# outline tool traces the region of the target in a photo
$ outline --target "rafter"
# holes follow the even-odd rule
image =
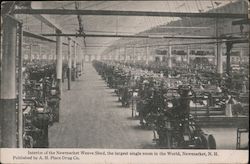
[[[39,14],[60,15],[94,15],[109,16],[113,15],[118,16],[116,15],[123,16],[144,16],[165,17],[189,17],[210,18],[219,18],[217,19],[230,18],[232,19],[237,18],[247,18],[248,14],[232,13],[201,13],[181,12],[165,12],[145,11],[128,11],[108,10],[82,10],[62,9],[16,9],[13,14]]]
[[[74,37],[102,37],[125,38],[142,38],[159,39],[213,39],[211,40],[220,39],[229,39],[229,37],[223,36],[219,37],[209,36],[201,36],[193,35],[195,36],[179,35],[131,35],[113,34],[65,34],[61,33],[63,34],[41,34],[44,36],[57,36]],[[230,37],[230,39],[239,39],[239,37]]]

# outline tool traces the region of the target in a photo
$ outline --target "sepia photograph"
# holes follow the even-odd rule
[[[0,163],[142,163],[211,163],[248,163],[249,137],[249,63],[250,9],[248,0],[120,0],[103,1],[88,0],[84,1],[1,1],[0,98]]]

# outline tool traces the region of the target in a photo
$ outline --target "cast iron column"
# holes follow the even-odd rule
[[[71,40],[72,39],[68,38],[68,90],[70,90],[71,86],[70,88],[71,80],[71,72],[72,64],[71,49]]]
[[[0,109],[1,133],[1,148],[17,148],[17,136],[16,107],[16,61],[17,27],[17,22],[7,16],[3,16],[3,26],[2,24],[3,30],[3,41],[2,66],[1,81],[0,85],[1,85],[0,93],[1,98]]]
[[[61,36],[56,36],[56,71],[58,87],[59,92],[59,96],[61,99],[62,87],[62,80],[61,82],[62,78],[62,40]],[[59,122],[60,104],[59,102],[59,107],[56,112],[55,122]],[[62,33],[59,31],[57,31],[57,33]]]
[[[169,46],[168,54],[169,53],[168,66],[170,68],[172,68],[172,46]]]

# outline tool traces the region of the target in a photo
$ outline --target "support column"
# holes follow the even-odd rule
[[[23,32],[22,25],[23,24],[19,23],[19,34],[18,51],[18,142],[19,148],[23,148],[23,106],[22,108],[23,100],[23,77],[22,73],[23,61],[22,49],[23,43]]]
[[[148,59],[149,57],[148,58],[149,54],[149,46],[147,44],[146,49],[146,61],[145,62],[147,66],[149,61]]]
[[[215,45],[214,50],[214,58],[213,56],[214,62],[215,67],[217,64],[217,47]]]
[[[83,68],[84,70],[84,65],[86,62],[86,57],[87,51],[85,46],[84,49],[84,53],[83,57],[84,61]]]
[[[32,44],[30,44],[30,48],[29,57],[28,61],[31,62],[32,60]]]
[[[239,65],[241,66],[242,65],[243,57],[243,50],[244,49],[240,48],[240,56]]]
[[[142,48],[138,48],[137,55],[138,62],[139,60],[140,62],[144,59],[142,59],[142,55],[141,51],[142,53]],[[139,54],[138,52],[139,50]]]
[[[222,78],[223,70],[223,61],[222,56],[223,58],[223,50],[222,43],[217,43],[222,40],[219,40],[217,39],[216,49],[217,59],[217,72]],[[216,32],[215,30],[216,34],[216,37],[220,36],[224,29],[222,25],[223,25],[221,21],[219,19],[215,19],[215,26]]]
[[[84,68],[83,70],[84,66],[84,51],[85,50],[81,49],[81,75],[83,75],[83,72]]]
[[[49,60],[49,55],[48,51],[46,51],[44,57],[45,55],[46,62],[50,61]]]
[[[79,47],[77,43],[76,42],[76,47],[75,60],[75,65],[74,63],[75,67],[75,78],[78,78],[78,67],[77,69],[78,58],[79,54],[78,56],[79,53],[78,48]]]
[[[231,54],[231,50],[233,46],[233,43],[231,42],[227,42],[226,45],[226,72],[229,76],[231,73],[231,59],[230,58]]]
[[[163,56],[161,55],[159,55],[160,62],[164,61],[163,60]]]
[[[114,57],[116,62],[118,61],[118,57],[116,49],[113,50]]]
[[[57,82],[59,93],[59,95],[57,96],[61,97],[62,89],[62,80],[61,82],[62,78],[62,40],[61,36],[56,36],[56,72]],[[59,107],[55,112],[56,114],[55,118],[55,122],[59,122],[59,116],[60,104]],[[57,33],[62,33],[59,31],[57,31]]]
[[[82,49],[79,45],[79,60],[80,72],[79,76],[83,75],[82,74],[82,67],[83,53]]]
[[[50,51],[50,59],[52,62],[54,58],[52,48]]]
[[[168,67],[171,68],[172,68],[172,46],[169,46],[168,52],[169,54],[168,63]]]
[[[84,47],[84,51],[83,54],[84,52],[83,57],[83,74],[84,72],[85,67],[84,69],[84,67],[86,63],[86,55],[87,49],[86,51],[87,47]],[[100,57],[100,56],[99,55],[99,57]],[[100,60],[100,59],[99,58],[99,60]]]
[[[217,51],[216,49],[217,55],[217,73],[221,75],[222,77],[223,71],[223,62],[222,58],[223,50],[222,45],[223,44],[219,43],[217,45]]]
[[[114,48],[112,52],[113,60],[116,61],[117,61],[117,58]]]
[[[76,77],[76,49],[77,45],[75,41],[74,44],[74,50],[73,63],[73,72],[72,70],[73,76],[72,77],[72,81],[75,81]]]
[[[124,61],[127,62],[127,58],[126,45],[124,48]]]
[[[135,52],[135,46],[133,46],[133,63],[135,63],[135,55],[136,57]]]
[[[38,54],[39,58],[38,56],[39,60],[43,58],[42,57],[41,50],[42,52],[41,48],[42,48],[40,44],[39,47],[39,56]]]
[[[0,86],[1,84],[0,93],[1,99],[0,103],[0,107],[1,135],[1,148],[16,148],[17,146],[17,138],[16,131],[17,133],[16,112],[16,62],[15,64],[16,58],[16,49],[17,29],[17,25],[15,21],[10,18],[6,16],[6,18],[4,15],[3,20],[3,40],[2,67],[1,81]]]
[[[71,77],[72,63],[71,47],[71,40],[72,39],[68,38],[68,90],[70,90],[71,86]]]
[[[190,63],[190,48],[191,47],[187,46],[187,65],[191,64]]]
[[[80,77],[78,76],[79,74],[79,69],[78,71],[79,67],[80,53],[80,47],[77,43],[76,52],[76,78]]]
[[[118,51],[118,57],[119,63],[121,61],[120,48],[119,46]]]
[[[54,50],[53,53],[53,59],[56,63],[56,54]]]
[[[115,58],[114,57],[113,51],[111,51],[111,59],[113,62]],[[95,56],[94,55],[94,57],[95,57]]]

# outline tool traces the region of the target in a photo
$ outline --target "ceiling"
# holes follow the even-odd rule
[[[47,9],[75,9],[76,5],[80,10],[111,10],[134,11],[146,11],[191,12],[199,13],[220,8],[228,4],[233,3],[238,0],[178,0],[166,0],[164,1],[48,1],[32,2],[32,5],[38,8]],[[152,30],[153,27],[161,27],[171,22],[174,22],[182,19],[176,17],[130,16],[87,16],[79,16],[82,22],[84,33],[93,34],[129,34],[134,35],[142,32],[146,32],[153,34],[160,31]],[[132,39],[122,38],[124,39],[116,38],[106,38],[97,37],[93,38],[85,38],[86,46],[86,53],[96,55],[103,53],[110,46],[119,43],[130,41]],[[76,15],[51,15],[51,18],[55,19],[56,23],[60,25],[67,33],[78,33],[79,27],[79,22]],[[36,33],[54,33],[54,30],[49,28],[42,24],[39,20],[35,20],[33,16],[27,15],[20,15],[19,18],[23,20],[25,28]],[[175,25],[175,30],[169,30],[168,33],[177,33],[179,34],[187,32],[181,28],[187,26],[180,23],[179,25]],[[83,38],[77,38],[79,42],[83,43]],[[225,12],[238,12],[230,10]],[[199,24],[194,26],[200,26]],[[206,24],[204,28],[206,28]]]

